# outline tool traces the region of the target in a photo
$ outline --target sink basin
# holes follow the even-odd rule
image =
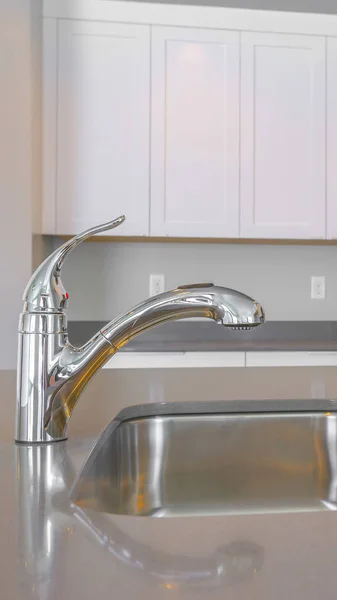
[[[333,401],[279,402],[185,403],[150,405],[130,408],[119,415],[106,429],[87,461],[72,491],[72,500],[82,507],[118,514],[156,517],[320,510],[335,510],[337,506],[337,403]]]

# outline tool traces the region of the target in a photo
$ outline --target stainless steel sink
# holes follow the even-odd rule
[[[72,499],[81,506],[110,513],[154,517],[285,511],[335,510],[337,506],[337,403],[332,401],[288,402],[263,402],[187,403],[133,407],[123,412],[106,429],[86,463],[72,491]]]

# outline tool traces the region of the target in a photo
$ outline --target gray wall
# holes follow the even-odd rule
[[[219,6],[238,8],[265,10],[300,12],[315,13],[326,13],[337,14],[337,4],[336,0],[165,0],[165,3]],[[164,0],[142,0],[145,1],[156,2],[160,1],[164,2]]]
[[[22,306],[22,292],[31,272],[32,218],[32,199],[39,196],[39,178],[36,174],[38,140],[34,137],[35,126],[38,115],[35,95],[38,94],[35,66],[38,49],[31,43],[39,28],[40,3],[35,0],[0,0],[0,83],[1,87],[0,102],[0,196],[1,208],[0,231],[0,323],[1,330],[0,361],[0,369],[10,369],[16,367],[16,352],[18,315]]]
[[[315,13],[330,13],[334,14],[337,13],[337,4],[336,0],[224,0],[226,6],[242,8],[268,10],[272,10]],[[213,4],[213,1],[208,3]]]
[[[68,317],[75,320],[109,320],[148,296],[149,273],[164,273],[166,278],[166,288],[170,289],[180,284],[210,281],[240,290],[256,297],[264,306],[269,320],[337,320],[337,246],[293,246],[218,244],[153,243],[88,242],[77,248],[69,258],[64,270],[64,282],[70,295]],[[327,279],[327,299],[323,301],[310,300],[310,275],[325,275]]]

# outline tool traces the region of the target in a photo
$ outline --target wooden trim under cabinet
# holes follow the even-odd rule
[[[269,239],[247,238],[190,238],[168,237],[140,236],[105,236],[98,235],[86,240],[91,243],[112,242],[130,242],[137,243],[141,242],[152,243],[156,242],[165,243],[184,243],[188,244],[192,243],[207,244],[237,244],[246,245],[250,244],[259,245],[315,245],[332,246],[337,245],[337,239],[328,240],[308,239]],[[59,234],[56,236],[64,240],[68,240],[74,236]]]

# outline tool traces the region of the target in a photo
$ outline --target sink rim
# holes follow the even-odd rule
[[[129,420],[136,418],[162,416],[204,414],[222,414],[283,413],[306,412],[337,412],[337,400],[331,399],[274,400],[240,400],[218,401],[191,401],[169,402],[151,403],[128,406],[120,411],[103,432],[102,435],[105,433],[106,429],[116,421],[120,424],[122,421]]]

